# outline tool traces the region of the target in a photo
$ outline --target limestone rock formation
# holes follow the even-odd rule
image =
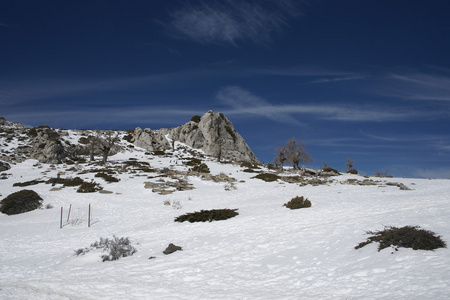
[[[197,116],[187,123],[176,128],[155,130],[136,128],[134,134],[132,141],[135,145],[151,151],[172,149],[173,145],[170,141],[178,141],[196,149],[202,150],[208,155],[215,157],[221,160],[242,161],[256,163],[260,163],[245,141],[235,129],[232,123],[221,113],[216,113],[209,111],[200,118]]]

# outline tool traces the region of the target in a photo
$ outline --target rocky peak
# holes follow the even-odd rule
[[[185,144],[190,147],[204,151],[206,154],[222,160],[243,161],[255,163],[259,162],[258,160],[245,141],[235,129],[230,120],[221,113],[216,113],[209,111],[200,117],[195,115],[188,123],[177,127],[169,129],[161,129],[153,131],[147,129],[143,130],[139,128],[135,129],[134,137],[133,141],[135,145],[150,150],[167,150],[172,149],[173,145],[168,141],[178,141]]]

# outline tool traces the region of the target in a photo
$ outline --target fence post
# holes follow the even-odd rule
[[[88,221],[88,227],[90,227],[91,217],[91,204],[89,204],[89,208]]]
[[[68,215],[67,220],[68,223],[69,221],[71,210],[72,204],[70,204]]]
[[[62,230],[62,221],[63,211],[63,207],[61,207],[61,212],[60,223],[60,227]]]

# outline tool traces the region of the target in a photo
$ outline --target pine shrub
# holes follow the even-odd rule
[[[358,175],[358,171],[357,170],[352,168],[352,169],[347,170],[347,173],[356,175],[357,173]]]
[[[293,198],[288,202],[283,205],[284,206],[290,209],[295,209],[306,208],[311,207],[311,202],[307,199],[305,199],[302,195],[301,197],[297,196],[294,198]]]
[[[366,241],[358,244],[354,249],[359,249],[373,242],[379,242],[378,252],[390,246],[394,247],[395,251],[397,251],[399,247],[410,248],[414,250],[433,250],[439,248],[446,248],[446,243],[441,238],[441,236],[436,236],[434,232],[422,229],[418,226],[406,226],[399,228],[386,226],[384,230],[380,231],[367,231],[366,234],[373,234]]]
[[[187,221],[192,223],[195,222],[204,222],[208,221],[210,222],[214,220],[216,221],[229,219],[238,215],[237,209],[215,209],[211,210],[202,210],[199,212],[188,213],[175,218],[175,222],[182,222]]]
[[[190,168],[190,171],[193,172],[206,173],[210,173],[210,169],[209,168],[206,164],[202,163],[201,164],[193,166],[194,167]]]
[[[20,214],[41,208],[43,200],[35,191],[31,190],[22,190],[11,194],[1,201],[0,206],[0,211],[5,214],[10,215]]]

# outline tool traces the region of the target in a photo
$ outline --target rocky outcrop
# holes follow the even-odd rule
[[[60,163],[66,155],[66,150],[62,144],[60,135],[53,129],[44,125],[39,127],[30,129],[29,134],[33,139],[29,148],[29,157],[37,160],[42,163]]]
[[[201,117],[197,116],[187,123],[176,128],[155,130],[136,128],[134,134],[132,141],[135,145],[151,151],[172,149],[173,145],[172,141],[177,141],[185,144],[190,147],[204,151],[208,155],[215,157],[221,160],[242,161],[256,163],[260,163],[245,141],[235,129],[232,123],[221,113],[216,113],[209,111]]]

